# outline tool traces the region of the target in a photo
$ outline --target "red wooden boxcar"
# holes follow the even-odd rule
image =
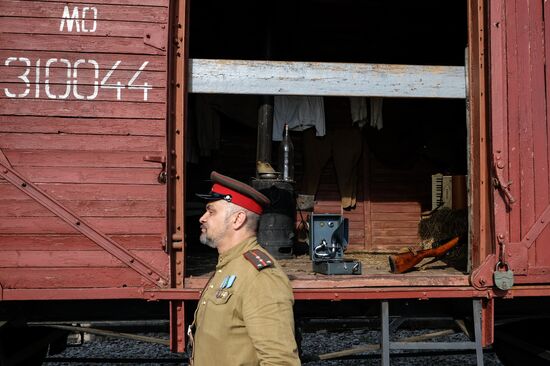
[[[174,0],[76,0],[64,3],[53,0],[3,0],[0,4],[0,315],[0,320],[29,319],[44,321],[55,318],[47,312],[26,311],[35,304],[56,304],[57,312],[70,311],[74,318],[87,318],[91,301],[136,300],[142,305],[154,301],[165,305],[170,317],[172,350],[184,351],[186,316],[208,278],[209,267],[197,239],[199,207],[193,193],[208,189],[207,176],[214,169],[247,181],[254,175],[257,157],[271,160],[271,130],[264,125],[273,109],[273,95],[303,95],[324,97],[328,124],[349,114],[347,97],[384,97],[384,128],[364,127],[360,134],[363,145],[356,173],[357,202],[349,211],[342,208],[332,161],[322,170],[314,211],[342,214],[350,220],[350,257],[357,253],[383,256],[419,242],[418,224],[432,197],[430,176],[437,172],[466,176],[468,232],[466,269],[436,268],[394,275],[370,258],[364,262],[362,276],[325,276],[311,273],[307,260],[293,259],[285,261],[298,304],[308,301],[443,299],[481,300],[482,345],[492,344],[496,303],[511,304],[518,298],[547,299],[550,295],[550,209],[547,47],[547,2],[466,0],[462,2],[393,2],[285,1],[274,4],[240,4]],[[296,155],[296,188],[299,192],[303,178],[303,134],[293,132]],[[514,286],[506,291],[494,287],[494,270],[512,270]],[[113,318],[129,317],[114,302]],[[327,144],[325,149],[344,150],[347,144]]]

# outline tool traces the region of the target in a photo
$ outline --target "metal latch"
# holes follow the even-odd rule
[[[508,200],[509,204],[513,204],[516,200],[511,193],[510,188],[513,182],[509,181],[505,183],[503,178],[500,172],[500,170],[504,168],[504,164],[497,158],[494,163],[495,167],[494,172],[495,170],[495,177],[493,177],[493,183],[494,187],[498,189],[505,195]]]
[[[503,264],[500,260],[495,266],[495,270],[493,275],[494,279],[494,283],[496,287],[502,290],[508,290],[513,287],[514,281],[514,276],[513,271],[509,268],[507,264]],[[506,270],[501,270],[503,268]]]
[[[149,162],[153,162],[160,163],[162,167],[162,169],[158,176],[157,181],[162,184],[166,184],[167,180],[166,163],[166,157],[164,156],[150,156],[148,155],[143,157],[143,160]]]

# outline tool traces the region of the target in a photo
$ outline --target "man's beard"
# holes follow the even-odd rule
[[[227,230],[227,226],[224,226],[224,230],[220,232],[216,235],[217,234],[213,234],[216,236],[208,236],[207,231],[208,233],[208,229],[207,228],[205,232],[201,232],[200,238],[200,242],[203,244],[208,246],[212,248],[217,248],[220,240],[226,235]],[[224,225],[228,223],[224,222]]]
[[[205,231],[201,233],[199,238],[201,243],[208,246],[212,248],[217,248],[221,239],[226,236],[230,223],[230,217],[231,211],[226,211],[226,215],[223,224],[223,229],[216,234],[215,232],[212,237],[207,235],[208,229],[207,225],[201,225],[201,229],[205,229]]]
[[[208,246],[212,248],[217,248],[217,242],[212,239],[213,238],[207,237],[207,236],[206,232],[200,234],[200,242],[203,244]]]

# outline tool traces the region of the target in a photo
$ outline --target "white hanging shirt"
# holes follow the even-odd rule
[[[350,97],[350,108],[352,120],[352,124],[356,124],[362,128],[366,124],[368,119],[368,115],[367,98],[363,97]]]
[[[287,123],[290,130],[297,131],[301,131],[315,126],[317,136],[325,136],[325,118],[323,97],[299,96],[274,96],[274,112],[272,138],[273,141],[281,141],[283,132],[284,124]]]

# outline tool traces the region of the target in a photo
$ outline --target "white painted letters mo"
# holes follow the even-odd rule
[[[72,32],[74,27],[76,32],[81,32],[85,33],[89,32],[92,33],[97,30],[97,20],[98,12],[96,7],[83,7],[79,14],[79,7],[74,7],[71,12],[67,4],[64,8],[63,13],[61,18],[59,31],[64,31],[65,26],[67,32]],[[92,26],[88,29],[87,22],[87,17],[90,19],[93,12],[93,18],[91,21]]]

